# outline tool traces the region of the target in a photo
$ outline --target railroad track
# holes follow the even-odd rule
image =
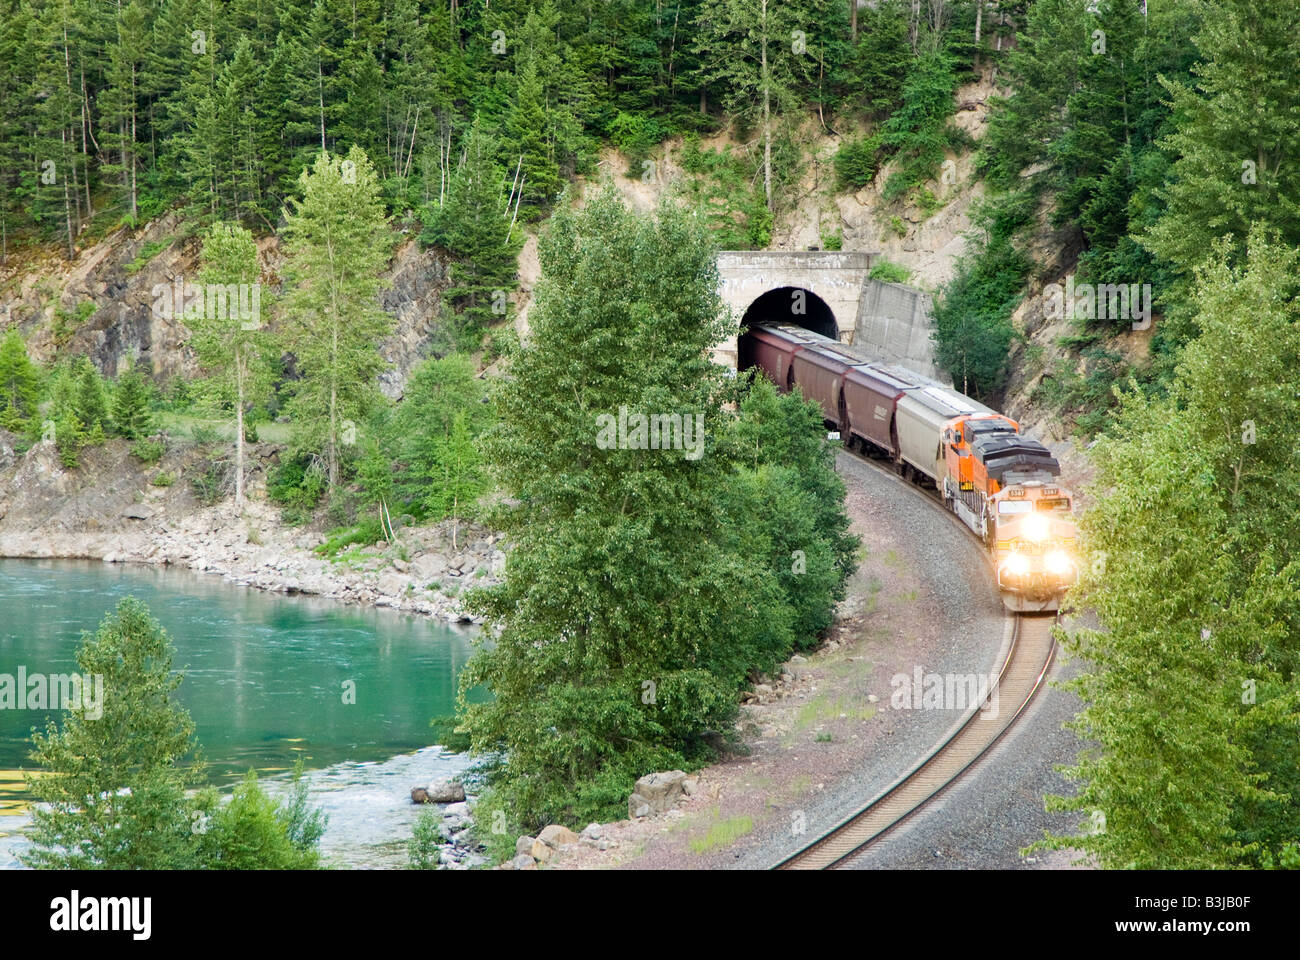
[[[897,781],[841,824],[777,865],[775,869],[831,869],[844,863],[913,815],[955,783],[1013,727],[1043,685],[1055,654],[1055,641],[1050,627],[1058,620],[1054,615],[1018,614],[1014,616],[1012,641],[996,683],[989,692],[990,705],[975,707],[960,726]],[[876,467],[869,459],[857,458]]]

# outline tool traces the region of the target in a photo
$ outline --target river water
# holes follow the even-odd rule
[[[227,789],[253,767],[274,791],[298,757],[305,761],[313,800],[331,816],[321,847],[332,865],[350,867],[403,866],[411,827],[419,810],[409,802],[410,787],[466,772],[469,759],[431,745],[430,717],[453,713],[458,673],[471,653],[471,634],[467,629],[382,609],[368,609],[311,598],[283,596],[228,584],[215,577],[174,569],[92,562],[0,560],[0,675],[66,674],[76,670],[75,651],[83,631],[93,631],[120,599],[132,595],[144,601],[168,633],[176,650],[174,666],[185,674],[177,695],[194,720],[211,781]],[[20,768],[29,767],[30,732],[58,714],[20,707],[0,710],[0,867],[14,867],[30,800]]]

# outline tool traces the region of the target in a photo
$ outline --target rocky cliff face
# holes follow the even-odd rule
[[[0,331],[17,324],[35,357],[45,362],[70,354],[87,354],[106,375],[115,376],[132,360],[161,382],[178,375],[189,376],[195,372],[192,354],[185,348],[190,334],[181,320],[168,318],[155,309],[155,290],[172,284],[176,278],[193,282],[197,277],[199,245],[196,239],[181,239],[182,220],[173,212],[135,230],[119,229],[67,262],[53,252],[10,266],[8,274],[0,274]],[[381,378],[381,388],[392,398],[400,395],[412,366],[431,351],[437,340],[440,296],[448,282],[448,263],[437,251],[421,251],[413,236],[400,234],[380,303],[397,320],[394,334],[380,349],[392,366]],[[266,301],[272,301],[281,288],[280,274],[284,258],[278,236],[259,241]],[[273,305],[269,312],[272,325],[275,321]]]

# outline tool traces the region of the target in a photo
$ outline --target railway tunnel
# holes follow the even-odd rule
[[[762,294],[749,305],[742,318],[742,325],[746,327],[759,323],[786,323],[803,327],[834,340],[839,340],[839,328],[832,310],[824,300],[813,292],[801,287],[783,286]]]

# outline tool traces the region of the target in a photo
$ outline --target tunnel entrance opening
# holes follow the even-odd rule
[[[761,323],[784,323],[796,325],[835,340],[839,338],[837,323],[831,310],[824,300],[811,291],[796,287],[781,287],[762,294],[747,308],[742,320],[743,326]]]

